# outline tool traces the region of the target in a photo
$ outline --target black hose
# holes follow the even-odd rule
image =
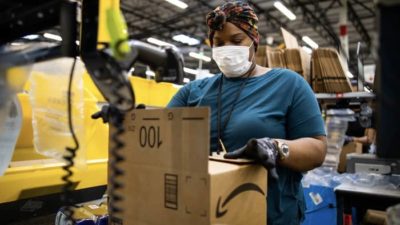
[[[71,194],[74,188],[74,185],[71,179],[73,175],[72,167],[74,166],[74,159],[76,155],[76,152],[79,148],[79,143],[73,128],[72,111],[72,92],[71,94],[73,80],[73,76],[77,59],[75,57],[74,59],[70,73],[68,88],[67,95],[67,101],[68,121],[69,129],[75,145],[74,147],[66,147],[66,152],[67,154],[63,156],[64,160],[66,161],[66,165],[61,168],[67,173],[61,179],[66,183],[63,187],[63,191],[62,200],[64,202],[65,208],[64,213],[68,222],[73,220],[73,212],[72,207],[74,207],[74,201]]]

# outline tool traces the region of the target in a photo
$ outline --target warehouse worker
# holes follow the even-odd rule
[[[240,2],[229,2],[217,8],[207,15],[207,24],[209,28],[209,39],[212,47],[213,58],[222,72],[213,77],[194,81],[182,87],[169,103],[168,107],[185,107],[207,106],[211,108],[211,149],[215,151],[226,148],[229,153],[224,156],[228,158],[237,158],[242,157],[255,159],[269,169],[269,177],[276,177],[269,180],[267,200],[268,208],[268,225],[298,225],[304,216],[305,204],[301,185],[302,173],[322,165],[326,151],[326,140],[324,126],[318,105],[312,90],[305,80],[298,73],[285,69],[272,69],[256,65],[255,60],[255,54],[259,41],[257,26],[258,19],[253,10],[248,4]]]

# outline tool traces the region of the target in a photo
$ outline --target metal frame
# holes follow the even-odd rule
[[[204,40],[207,36],[208,29],[204,22],[206,13],[224,1],[190,0],[182,0],[190,6],[183,10],[168,4],[161,0],[150,0],[146,2],[140,1],[136,2],[131,0],[121,0],[121,6],[126,16],[130,29],[130,37],[136,39],[144,39],[151,36],[160,38],[173,43],[178,46],[185,48],[184,44],[179,43],[172,41],[172,36],[178,32]],[[301,23],[289,21],[286,17],[278,13],[276,9],[266,2],[258,0],[247,0],[257,13],[262,24],[259,28],[269,36],[279,37],[275,40],[281,41],[280,28],[283,27],[294,35],[300,41],[303,35],[318,36],[317,41],[322,47],[326,46],[330,46],[343,51],[338,32],[333,24],[337,24],[337,19],[333,17],[331,11],[340,7],[340,0],[288,0],[284,1],[286,5],[293,9],[298,16],[299,21],[305,21]],[[360,36],[362,40],[365,44],[365,48],[369,50],[371,45],[371,41],[370,32],[364,24],[364,20],[375,17],[371,4],[366,0],[348,0],[349,8],[349,17],[355,30]],[[196,61],[188,57],[184,60],[195,66]],[[309,25],[312,29],[312,33],[305,33],[305,25]],[[213,63],[204,65],[208,68],[217,68]],[[349,37],[350,43],[354,43],[354,39],[355,35]],[[211,50],[206,47],[204,41],[202,44],[207,53]],[[353,50],[354,46],[350,46],[350,52],[354,52]],[[353,28],[350,34],[356,34]],[[260,43],[266,43],[263,38]],[[362,13],[357,12],[356,10],[362,10]],[[370,53],[366,56],[371,58]],[[297,26],[302,26],[299,30]]]
[[[6,8],[6,11],[1,14],[2,21],[0,23],[0,30],[8,32],[3,32],[0,36],[0,45],[7,43],[21,37],[44,29],[48,29],[49,27],[53,27],[59,24],[59,20],[60,10],[62,2],[61,0],[52,0],[46,1],[42,0],[38,2],[21,4],[15,3],[14,7]]]
[[[224,1],[192,0],[183,0],[190,6],[184,10],[178,8],[167,3],[163,0],[121,0],[121,6],[127,21],[130,33],[130,38],[142,40],[151,36],[173,42],[176,46],[190,48],[194,47],[175,42],[171,39],[174,34],[180,33],[187,34],[201,40],[206,53],[210,51],[203,41],[207,38],[208,29],[205,23],[205,14]],[[281,42],[280,27],[285,28],[300,40],[303,35],[314,36],[321,47],[330,46],[340,49],[341,46],[337,31],[334,25],[338,22],[331,12],[341,5],[339,0],[285,0],[285,4],[295,11],[298,16],[298,20],[294,22],[290,21],[276,10],[270,2],[258,0],[248,0],[258,14],[261,22],[259,30],[270,36],[276,37],[276,43]],[[5,33],[0,38],[1,44],[15,39],[16,35],[20,37],[31,33],[30,27],[47,27],[58,22],[58,18],[50,16],[51,4],[59,4],[62,0],[50,0],[47,7],[33,5],[22,13],[17,3],[22,0],[15,0],[15,3],[0,3],[0,14],[5,20],[0,23],[0,27],[7,28],[15,25],[15,32]],[[372,62],[372,56],[369,51],[372,45],[371,20],[375,15],[373,4],[373,0],[348,0],[348,8],[350,27],[349,31],[350,52],[354,52],[354,43],[359,39],[364,43],[363,47],[364,57],[368,62]],[[22,29],[15,24],[10,24],[7,19],[12,16],[22,18],[24,25]],[[35,16],[40,12],[45,12],[43,21]],[[217,68],[213,63],[208,63],[205,68]],[[194,63],[193,59],[187,57],[186,61]],[[261,39],[261,43],[265,43],[265,39]],[[307,25],[312,29],[307,29]]]
[[[267,22],[268,23],[274,28],[279,30],[280,27],[282,27],[294,35],[299,39],[301,39],[301,35],[293,29],[292,29],[285,23],[284,23],[280,20],[274,16],[268,11],[263,9],[257,4],[253,1],[252,0],[248,0],[248,1],[254,8],[256,12],[256,13],[264,15]]]
[[[340,40],[338,36],[334,30],[326,16],[326,12],[330,9],[328,8],[324,9],[322,14],[319,15],[319,18],[304,4],[299,0],[292,0],[292,5],[301,9],[303,13],[303,21],[311,25],[316,32],[322,37],[323,37],[328,40],[330,44],[331,44],[338,49],[339,49],[343,50],[341,46]],[[319,1],[313,1],[314,11],[317,12],[321,10],[322,10],[319,4]]]
[[[355,28],[361,37],[364,42],[366,43],[366,48],[368,54],[370,52],[371,44],[371,38],[363,23],[350,2],[349,0],[347,3],[348,9],[348,13],[349,19],[352,23]],[[352,0],[355,1],[360,2],[357,0]]]

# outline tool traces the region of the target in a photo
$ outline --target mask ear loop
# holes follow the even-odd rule
[[[250,61],[252,64],[250,68],[246,73],[241,76],[242,77],[249,77],[252,70],[253,71],[257,65],[255,61],[254,60],[255,56],[255,52],[254,52],[252,57]],[[249,52],[250,50],[250,49],[254,43],[253,41],[252,43],[249,47]]]
[[[256,66],[256,63],[254,62],[255,54],[256,53],[254,53],[251,59],[251,60],[248,61],[252,63],[248,71],[244,73],[244,74],[240,76],[241,78],[245,77],[246,78],[250,77],[250,73],[253,71]],[[250,49],[254,42],[252,42],[252,43],[249,47],[249,52],[250,50]]]
[[[255,57],[255,50],[253,54],[253,55],[250,61],[251,62],[255,63],[253,61]],[[250,48],[253,46],[254,42],[254,40],[251,45],[249,46],[249,50],[250,52]]]

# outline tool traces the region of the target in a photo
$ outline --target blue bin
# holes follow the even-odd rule
[[[303,187],[306,204],[305,220],[300,225],[322,225],[320,224],[329,225],[337,225],[337,212],[336,199],[333,187],[326,187],[322,186],[310,185],[310,187]]]

